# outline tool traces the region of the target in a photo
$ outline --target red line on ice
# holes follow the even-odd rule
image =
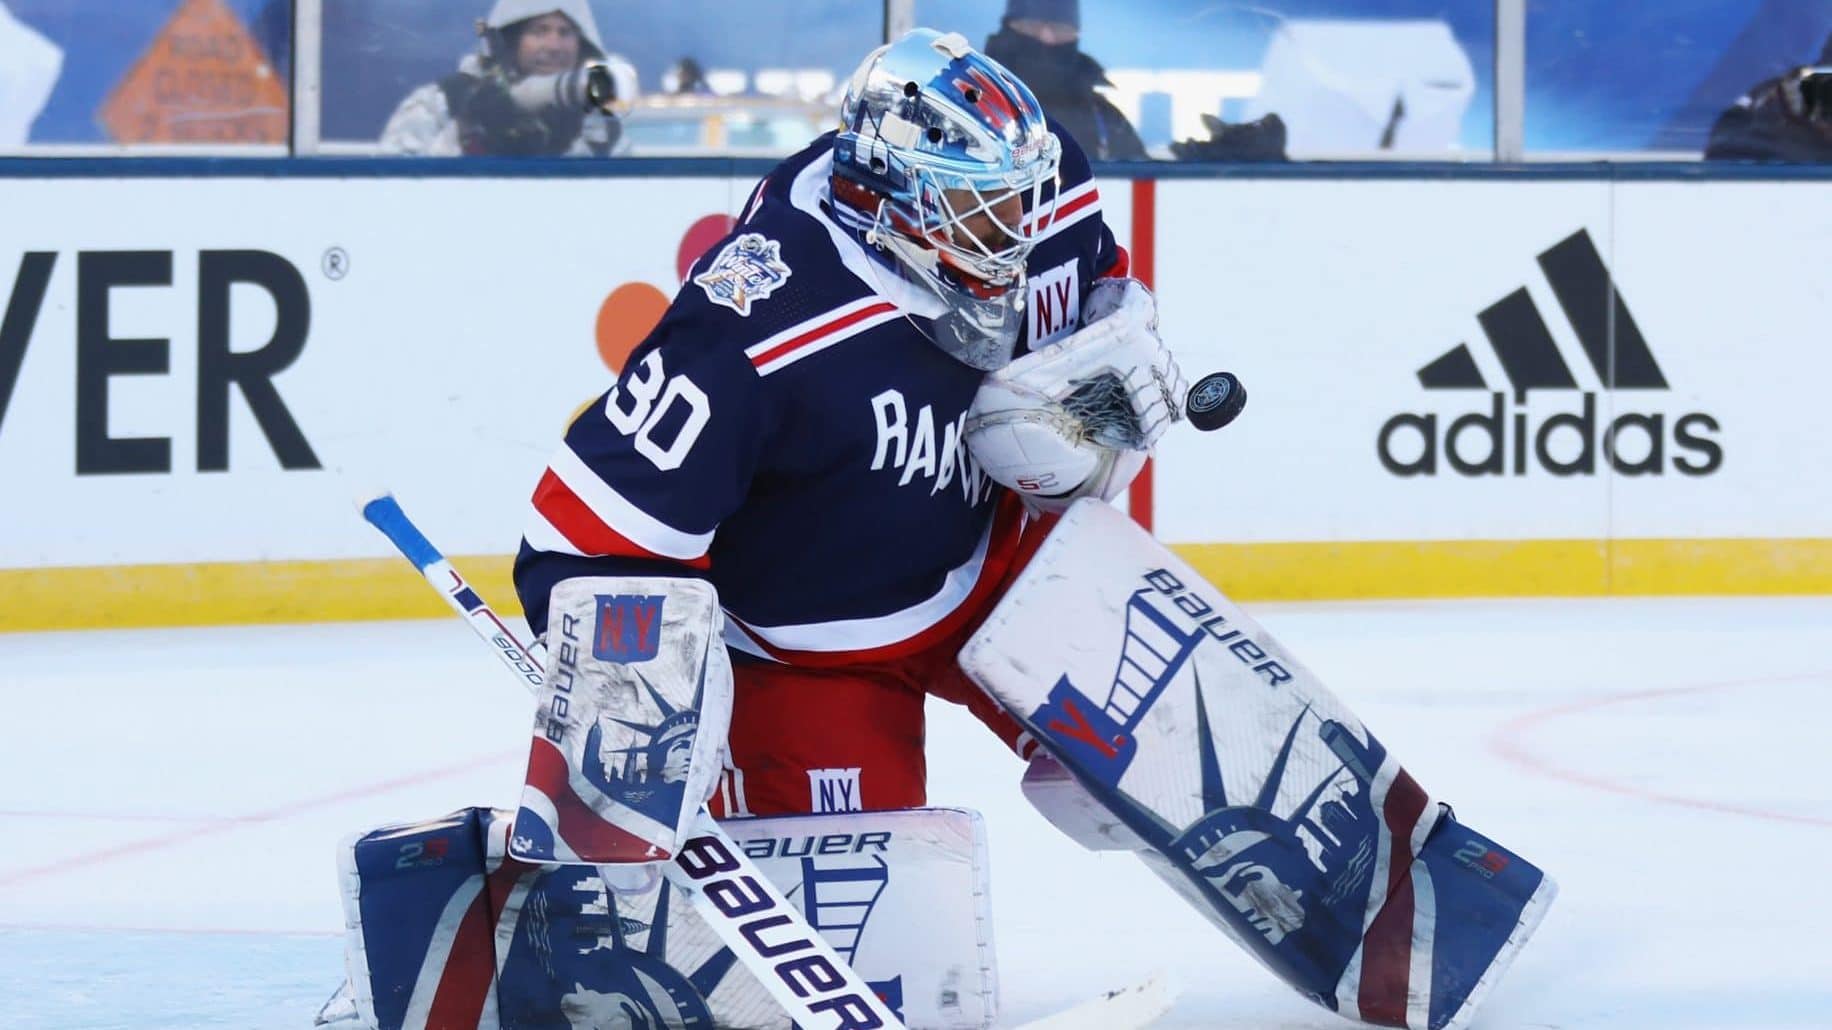
[[[1785,676],[1766,677],[1630,692],[1559,705],[1521,715],[1500,725],[1489,738],[1488,748],[1503,759],[1548,778],[1617,795],[1683,807],[1776,822],[1832,827],[1832,818],[1793,814],[1651,790],[1582,771],[1568,769],[1533,754],[1525,740],[1530,730],[1564,717],[1585,714],[1607,707],[1762,684],[1818,680],[1832,682],[1832,671]]]
[[[223,817],[203,815],[166,815],[142,813],[121,813],[0,809],[0,818],[28,818],[120,822],[148,822],[194,824],[219,822],[224,821]]]
[[[520,751],[494,753],[442,767],[392,778],[243,815],[210,819],[200,825],[125,842],[98,850],[61,859],[51,863],[0,873],[0,887],[6,887],[43,876],[70,871],[188,843],[200,838],[246,827],[251,824],[269,822],[406,787],[439,780],[519,757]]]
[[[124,933],[147,934],[171,934],[201,936],[301,937],[326,938],[342,938],[346,933],[342,930],[225,928],[207,927],[167,927],[144,925],[85,923],[0,922],[0,931],[21,932]]]

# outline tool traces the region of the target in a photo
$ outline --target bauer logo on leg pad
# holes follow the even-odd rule
[[[664,595],[598,595],[596,627],[593,638],[593,654],[598,659],[629,664],[654,660],[659,652]]]

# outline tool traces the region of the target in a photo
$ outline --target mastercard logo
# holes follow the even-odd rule
[[[597,314],[594,334],[599,357],[613,374],[619,374],[630,354],[658,325],[671,300],[671,293],[647,282],[626,282],[614,287],[601,304]],[[676,289],[686,278],[693,263],[730,232],[736,221],[731,215],[721,213],[703,216],[692,223],[682,236],[676,252],[676,281],[670,289]]]

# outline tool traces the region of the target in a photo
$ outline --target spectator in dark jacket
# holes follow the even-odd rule
[[[1800,67],[1756,85],[1718,118],[1712,128],[1704,156],[1711,160],[1748,160],[1809,163],[1832,162],[1832,38],[1828,38],[1815,66]]]
[[[989,37],[983,52],[1011,70],[1030,88],[1049,116],[1059,121],[1079,145],[1095,160],[1142,160],[1148,157],[1137,132],[1115,105],[1097,91],[1097,87],[1112,85],[1100,63],[1079,50],[1080,23],[1079,0],[1009,0],[999,31]]]

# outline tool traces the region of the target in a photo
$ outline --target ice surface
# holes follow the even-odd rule
[[[1832,598],[1287,604],[1248,606],[1354,708],[1428,789],[1456,805],[1460,817],[1549,869],[1562,890],[1542,929],[1489,1000],[1477,1027],[1796,1028],[1832,1026],[1832,893],[1821,870],[1832,835]],[[10,1028],[303,1027],[342,977],[334,851],[342,836],[375,824],[515,798],[530,720],[527,697],[456,622],[0,636],[0,883],[0,1025]],[[1081,853],[1020,799],[1017,764],[963,711],[931,704],[931,801],[979,808],[987,816],[1005,1024],[1033,1018],[1168,968],[1184,989],[1164,1027],[1325,1028],[1350,1026],[1286,990],[1127,856]]]

